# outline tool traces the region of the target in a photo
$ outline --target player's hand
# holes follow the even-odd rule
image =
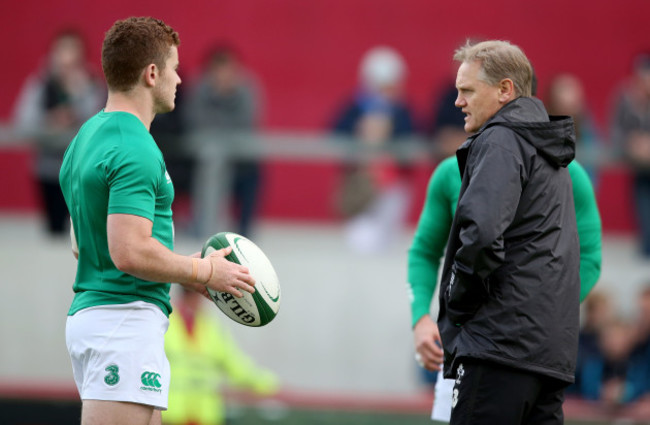
[[[228,261],[225,257],[231,253],[233,247],[227,247],[214,252],[201,261],[210,261],[212,272],[208,280],[205,285],[211,289],[217,291],[229,293],[239,298],[243,296],[242,290],[250,293],[254,293],[255,280],[251,276],[247,267]]]
[[[425,368],[431,371],[440,371],[443,360],[443,356],[442,343],[437,325],[427,314],[418,320],[413,330],[416,356],[420,360],[420,364]]]

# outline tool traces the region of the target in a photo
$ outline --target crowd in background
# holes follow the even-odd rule
[[[32,138],[36,147],[36,162],[34,172],[42,198],[42,204],[46,214],[48,231],[53,234],[62,234],[67,231],[69,218],[63,195],[59,186],[59,173],[63,156],[69,140],[62,140],[49,134],[61,130],[77,129],[80,125],[102,108],[106,97],[103,82],[87,63],[83,38],[77,31],[70,29],[60,32],[52,42],[48,53],[41,68],[28,77],[17,100],[14,113],[14,124],[16,131]]]
[[[579,350],[575,384],[568,389],[568,394],[601,403],[604,408],[610,411],[625,410],[639,417],[649,417],[650,413],[650,283],[639,294],[635,318],[623,317],[614,310],[612,295],[596,289],[586,298],[583,308],[583,323],[579,338]]]
[[[433,163],[453,154],[465,138],[462,112],[454,106],[456,94],[452,77],[432,98],[430,112],[422,114],[416,112],[404,94],[410,68],[399,51],[387,46],[377,46],[368,50],[360,60],[358,71],[358,88],[325,118],[332,126],[321,129],[333,135],[348,137],[353,143],[372,148],[395,146],[405,140],[419,140],[431,150]],[[14,127],[21,134],[34,139],[37,153],[35,172],[41,192],[49,230],[53,234],[65,233],[67,226],[67,216],[58,187],[58,170],[67,139],[52,137],[57,130],[74,130],[102,107],[106,94],[98,74],[89,64],[85,56],[84,40],[80,33],[72,29],[60,32],[53,41],[41,68],[27,79],[14,107]],[[632,177],[634,205],[642,256],[650,257],[650,98],[650,54],[642,53],[635,58],[629,80],[623,82],[607,129],[598,126],[591,115],[581,80],[569,72],[545,77],[548,83],[543,93],[538,93],[551,115],[568,115],[574,117],[577,137],[577,157],[587,169],[596,189],[599,183],[599,166],[604,162],[620,162],[627,166]],[[263,113],[262,88],[252,72],[245,67],[240,54],[232,45],[218,44],[207,52],[200,77],[180,85],[176,110],[155,120],[151,130],[166,158],[178,192],[189,193],[192,189],[192,157],[183,138],[190,132],[212,131],[221,143],[240,143],[242,133],[253,136],[258,130]],[[335,204],[337,211],[347,222],[350,245],[361,251],[372,251],[387,243],[405,224],[409,207],[415,196],[410,189],[410,166],[388,155],[366,162],[350,161],[342,164],[343,183]],[[231,165],[231,209],[240,233],[250,235],[259,207],[263,168],[259,159],[233,159]]]
[[[68,217],[58,183],[58,171],[66,144],[51,135],[51,130],[74,130],[103,106],[106,94],[99,77],[86,62],[83,39],[77,31],[67,30],[57,35],[41,68],[27,79],[15,106],[14,123],[16,130],[34,139],[36,150],[35,175],[41,191],[49,232],[59,234],[67,233]],[[405,98],[404,87],[410,69],[399,52],[389,47],[380,46],[370,49],[360,60],[358,89],[342,102],[339,110],[332,111],[331,126],[322,131],[347,137],[351,142],[374,148],[395,144],[416,136],[432,147],[436,161],[451,155],[464,140],[463,113],[454,106],[456,95],[454,82],[450,81],[434,96],[428,119],[423,123]],[[582,160],[596,188],[599,184],[599,165],[602,152],[608,152],[608,160],[626,163],[632,177],[641,254],[650,260],[650,54],[639,54],[633,64],[629,80],[624,82],[607,129],[598,127],[590,114],[584,88],[579,78],[569,73],[561,73],[551,77],[545,91],[537,94],[544,102],[551,115],[572,115],[576,128],[577,157]],[[189,131],[208,130],[228,139],[228,132],[253,135],[257,132],[263,111],[260,87],[252,72],[246,69],[240,55],[233,46],[221,44],[208,51],[203,72],[198,79],[181,86],[175,112],[155,119],[151,130],[165,157],[178,192],[192,192],[192,160],[178,143]],[[640,293],[637,322],[632,323],[620,318],[613,310],[610,296],[597,291],[590,295],[584,305],[584,324],[580,342],[579,362],[572,394],[615,408],[628,403],[650,411],[650,288]],[[410,185],[411,167],[388,154],[366,162],[351,161],[340,164],[343,177],[336,206],[345,221],[349,245],[360,252],[372,252],[389,243],[405,226],[408,207],[415,196]],[[252,234],[259,205],[259,195],[264,180],[261,159],[235,160],[232,165],[231,196],[238,232],[245,235]]]

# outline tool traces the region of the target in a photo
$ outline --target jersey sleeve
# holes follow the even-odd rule
[[[580,301],[583,301],[600,278],[602,258],[602,231],[601,220],[593,187],[586,171],[578,162],[574,161],[568,167],[572,181],[577,227],[580,243]]]
[[[460,179],[456,159],[452,158],[441,163],[434,172],[429,182],[424,206],[420,216],[412,244],[408,253],[408,286],[410,291],[412,318],[412,327],[424,315],[429,314],[430,306],[436,287],[440,262],[447,242],[452,220],[452,204],[456,198],[450,195],[449,191],[458,186],[452,179]]]
[[[160,154],[143,142],[119,145],[109,151],[109,158],[106,162],[106,176],[109,192],[108,214],[128,214],[140,216],[154,221],[157,188],[160,184],[160,179],[163,174],[161,166]]]

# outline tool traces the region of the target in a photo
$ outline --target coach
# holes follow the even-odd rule
[[[451,228],[442,275],[438,324],[444,349],[445,377],[456,379],[453,394],[451,424],[563,424],[564,388],[573,381],[579,322],[579,248],[571,180],[566,166],[575,158],[575,139],[573,121],[567,117],[549,117],[540,101],[531,97],[532,67],[519,47],[503,41],[487,41],[476,44],[468,43],[456,51],[454,59],[460,63],[456,83],[458,94],[456,105],[466,114],[464,129],[471,137],[456,151],[462,180],[458,205]]]

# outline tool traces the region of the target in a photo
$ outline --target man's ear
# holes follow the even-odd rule
[[[155,86],[159,76],[159,70],[155,64],[150,64],[145,67],[143,73],[143,77],[146,87],[153,87]]]
[[[512,100],[516,97],[515,92],[514,84],[512,80],[507,77],[499,82],[498,89],[498,100],[503,104],[507,103]]]

